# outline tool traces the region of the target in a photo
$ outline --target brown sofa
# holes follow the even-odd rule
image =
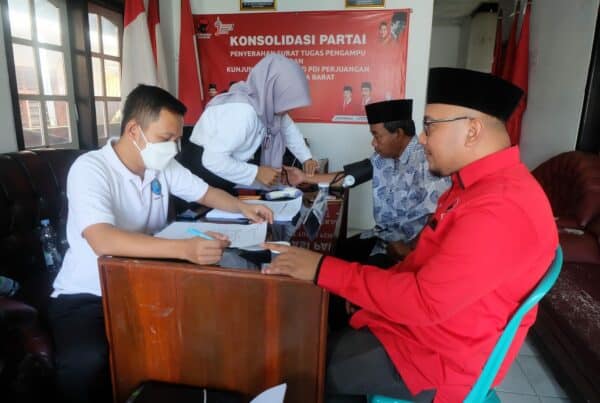
[[[52,345],[45,319],[45,308],[55,274],[46,270],[37,231],[41,219],[49,218],[57,231],[62,249],[66,249],[65,228],[67,214],[66,191],[66,177],[72,162],[83,152],[78,150],[43,150],[34,152],[28,151],[0,155],[0,274],[18,281],[21,287],[18,293],[12,298],[0,297],[0,402],[26,402],[53,401],[53,366]]]
[[[600,402],[600,156],[576,151],[556,155],[532,171],[549,197],[559,230],[560,242],[564,252],[564,263],[562,272],[556,284],[546,298],[541,301],[537,321],[533,328],[534,337],[559,379],[565,381],[565,388],[575,401]]]

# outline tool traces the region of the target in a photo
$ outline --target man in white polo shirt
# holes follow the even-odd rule
[[[168,240],[151,236],[166,225],[170,193],[184,200],[243,214],[253,221],[272,220],[272,213],[268,208],[243,203],[221,190],[209,186],[173,159],[177,151],[177,140],[182,136],[183,116],[187,108],[169,93],[157,87],[140,85],[129,94],[124,105],[120,139],[112,139],[101,149],[84,154],[75,161],[69,172],[67,183],[68,208],[67,237],[70,246],[55,282],[49,309],[49,317],[55,341],[57,382],[62,402],[110,402],[110,389],[107,340],[105,336],[97,257],[103,255],[182,259],[201,264],[217,263],[229,242],[223,235],[212,233],[214,240],[196,238],[185,240]]]

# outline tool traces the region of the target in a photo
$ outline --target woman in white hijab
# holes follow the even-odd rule
[[[286,146],[303,165],[304,171],[312,175],[318,167],[318,163],[313,159],[301,133],[288,114],[290,110],[310,105],[311,101],[306,77],[301,67],[294,61],[277,54],[269,54],[258,62],[249,73],[247,80],[235,83],[227,93],[220,94],[211,100],[193,130],[190,138],[191,142],[203,148],[201,159],[203,168],[209,171],[202,176],[209,184],[229,190],[233,184],[251,185],[255,182],[269,186],[275,184],[279,181],[284,153]],[[249,162],[255,155],[260,146],[260,165]],[[220,178],[222,183],[217,183]]]

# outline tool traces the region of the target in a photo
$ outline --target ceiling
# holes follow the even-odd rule
[[[447,19],[456,19],[465,17],[469,15],[478,8],[479,4],[483,2],[480,0],[434,0],[434,18]]]
[[[514,8],[515,0],[493,0],[489,1],[477,0],[434,0],[433,17],[435,21],[443,23],[446,22],[455,23],[470,17],[479,12],[498,12],[498,8],[505,10],[511,10]]]

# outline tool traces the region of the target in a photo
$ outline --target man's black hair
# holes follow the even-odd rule
[[[371,83],[367,81],[368,82],[364,82],[361,84],[361,88],[365,88],[372,89],[372,87]]]
[[[416,131],[415,129],[415,125],[413,120],[400,120],[398,121],[392,121],[383,123],[385,129],[391,133],[395,133],[398,129],[402,129],[405,135],[409,137],[413,137]]]
[[[383,26],[387,26],[388,25],[386,21],[382,21],[379,25],[379,27]]]
[[[395,22],[401,22],[405,27],[406,23],[406,13],[402,12],[396,12],[398,13],[394,13],[391,20],[392,24]]]
[[[212,88],[217,89],[217,85],[214,83],[209,83],[208,88],[210,89]]]
[[[353,91],[351,86],[347,85],[343,87],[343,91],[348,91],[352,92]]]
[[[139,125],[145,128],[152,122],[157,120],[163,108],[182,116],[186,113],[187,109],[185,105],[167,91],[159,87],[140,84],[133,90],[128,95],[123,108],[121,127],[121,134],[125,132],[125,127],[130,120],[135,119]]]

